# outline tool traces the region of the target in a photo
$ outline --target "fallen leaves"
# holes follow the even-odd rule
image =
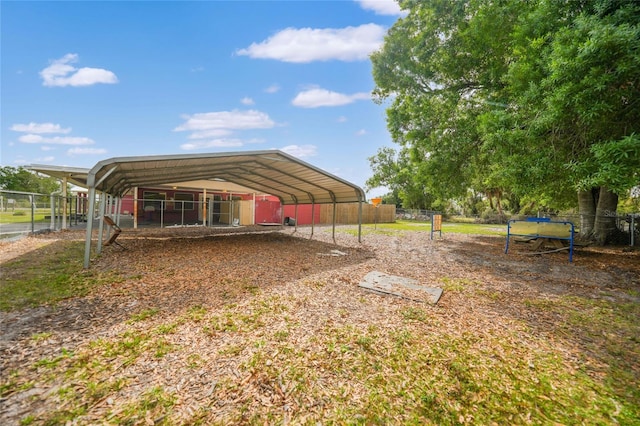
[[[1,339],[2,370],[16,372],[5,382],[0,419],[11,425],[30,415],[41,422],[55,418],[84,424],[107,423],[155,424],[160,422],[226,424],[303,422],[356,420],[362,423],[393,422],[452,420],[471,423],[488,421],[488,411],[504,409],[502,420],[544,422],[536,404],[546,404],[553,416],[569,402],[564,391],[601,403],[601,398],[574,377],[586,364],[599,372],[607,360],[605,353],[585,356],[585,347],[628,337],[622,329],[598,335],[575,331],[563,333],[567,311],[584,299],[612,298],[620,303],[639,303],[628,290],[640,287],[640,261],[630,253],[580,251],[573,266],[560,254],[537,258],[502,253],[504,241],[500,238],[445,235],[445,239],[431,242],[427,233],[370,234],[359,245],[355,236],[338,232],[336,248],[327,229],[317,228],[311,241],[308,228],[299,228],[294,237],[283,232],[227,235],[202,234],[208,230],[188,228],[121,234],[128,251],[106,249],[91,268],[118,272],[124,279],[95,289],[89,296],[62,302],[57,306],[2,315],[3,326],[19,328]],[[358,283],[372,270],[412,278],[423,284],[441,286],[445,291],[436,306],[371,294],[358,288]],[[637,361],[628,361],[631,384],[639,378]],[[621,352],[638,351],[638,344],[626,340]],[[595,375],[592,384],[598,393],[606,378]],[[610,316],[616,313],[585,305],[596,314]],[[606,263],[621,273],[611,273],[599,266]],[[562,300],[563,310],[554,309]]]

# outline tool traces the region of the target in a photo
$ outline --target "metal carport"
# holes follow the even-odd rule
[[[89,171],[86,181],[89,203],[88,218],[94,217],[96,194],[101,192],[100,230],[102,230],[106,195],[119,198],[134,187],[203,180],[231,182],[263,193],[267,193],[278,197],[283,205],[310,204],[334,204],[333,231],[335,237],[335,203],[360,203],[358,237],[361,238],[362,204],[365,200],[365,193],[360,187],[278,150],[254,151],[197,154],[124,157],[111,158],[99,162]],[[92,233],[92,221],[88,219],[85,246],[84,268],[89,267]]]

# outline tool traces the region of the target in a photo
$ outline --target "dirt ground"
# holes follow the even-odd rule
[[[181,229],[123,234],[119,240],[127,248],[107,247],[102,255],[92,260],[91,269],[117,271],[123,278],[117,282],[98,288],[86,297],[68,299],[53,305],[0,314],[0,353],[2,374],[21,369],[41,359],[54,356],[63,347],[73,350],[93,339],[118,335],[132,315],[151,308],[160,310],[158,321],[184,311],[191,306],[221,307],[230,303],[244,303],[257,292],[280,294],[305,294],[311,303],[298,320],[310,327],[326,315],[357,324],[364,324],[412,302],[368,293],[357,287],[360,280],[372,270],[416,279],[424,285],[445,288],[443,295],[434,310],[453,321],[481,322],[493,317],[522,321],[543,335],[556,318],[541,311],[533,313],[523,308],[522,300],[543,299],[551,300],[568,295],[640,304],[640,250],[621,247],[589,247],[577,249],[571,264],[565,251],[535,256],[525,244],[512,244],[509,254],[504,254],[504,237],[445,234],[442,239],[430,240],[427,232],[372,233],[363,236],[361,243],[345,230],[355,227],[338,227],[334,246],[330,227],[316,227],[310,240],[311,229],[307,227],[268,229],[257,227],[236,229],[236,234],[198,229]],[[0,423],[15,424],[28,413],[37,413],[51,409],[43,395],[47,390],[37,388],[27,393],[14,393],[0,401]],[[0,264],[62,239],[84,239],[84,232],[69,231],[27,238],[11,243],[0,243]],[[452,283],[472,283],[492,298],[479,304],[447,288]],[[35,345],[30,337],[38,333],[51,333],[51,337]],[[328,283],[317,292],[307,284],[311,281]],[[364,296],[372,299],[369,304],[353,303]],[[330,251],[337,248],[347,255],[333,257]],[[191,390],[194,398],[207,390],[203,388]],[[146,374],[160,376],[168,373],[154,370]],[[577,346],[581,345],[580,336],[575,336]]]

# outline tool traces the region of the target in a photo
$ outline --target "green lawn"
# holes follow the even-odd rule
[[[8,224],[9,223],[31,223],[31,209],[17,209],[13,211],[0,212],[0,223]],[[45,220],[45,216],[51,216],[51,209],[35,209],[34,222],[44,222]],[[51,219],[46,219],[47,221]]]
[[[442,233],[453,233],[473,235],[487,235],[506,236],[507,225],[484,224],[453,222],[446,222],[442,224]],[[362,225],[363,234],[372,233],[388,234],[398,231],[416,231],[431,232],[431,223],[398,220],[394,223],[389,223],[367,224]],[[357,234],[357,229],[350,229],[344,232],[354,235]]]
[[[2,265],[2,281],[0,281],[0,311],[7,311],[53,303],[59,300],[71,297],[83,296],[95,285],[116,280],[115,274],[82,269],[83,263],[84,243],[80,241],[62,241],[52,244],[43,243],[42,247],[17,258]]]

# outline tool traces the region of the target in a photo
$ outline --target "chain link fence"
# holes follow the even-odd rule
[[[0,190],[0,238],[9,238],[25,234],[58,230],[79,225],[86,221],[86,197],[75,195],[64,197],[60,194],[43,194],[24,192]]]
[[[544,212],[537,215],[539,217],[545,217],[555,221],[568,221],[574,223],[577,232],[591,227],[596,223],[610,235],[614,243],[624,244],[628,244],[632,246],[640,245],[640,212],[634,213],[603,212],[600,216],[579,214],[561,214]],[[421,222],[430,222],[432,214],[437,214],[438,212],[428,210],[396,208],[396,220],[407,220]],[[509,219],[524,219],[529,216],[520,215],[500,216],[497,213],[487,218],[482,218],[478,216],[472,216],[461,218],[467,221],[472,221],[478,223],[506,224]]]

